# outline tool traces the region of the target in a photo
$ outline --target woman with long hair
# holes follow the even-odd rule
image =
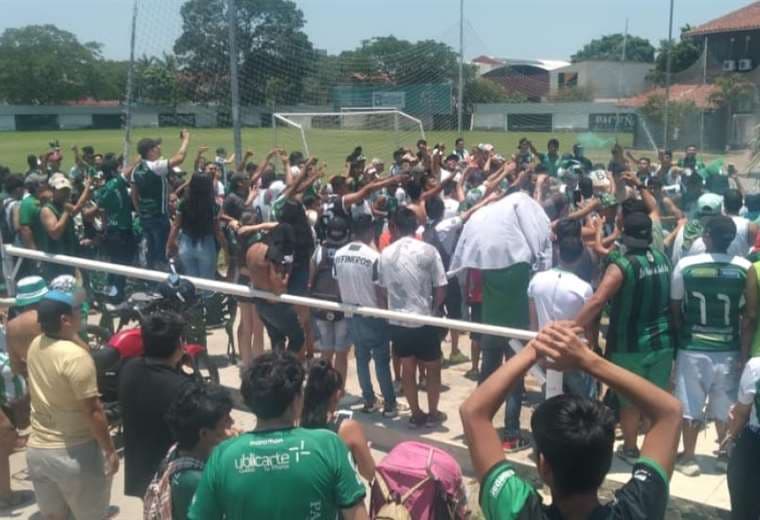
[[[219,217],[220,208],[215,201],[212,178],[209,174],[194,174],[178,206],[166,247],[166,257],[178,256],[185,275],[211,279],[215,277],[217,261],[217,244],[226,250],[226,242],[219,225]]]
[[[347,446],[351,453],[360,473],[368,482],[372,481],[375,471],[375,463],[370,451],[367,440],[360,423],[351,418],[351,412],[335,410],[343,392],[343,376],[326,360],[320,359],[312,362],[304,392],[304,401],[301,419],[301,427],[313,429],[328,429],[336,433]]]

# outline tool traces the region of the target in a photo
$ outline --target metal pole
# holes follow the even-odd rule
[[[664,148],[667,150],[670,146],[670,119],[669,115],[670,103],[670,93],[672,69],[673,32],[674,6],[674,0],[670,0],[669,29],[669,33],[668,40],[669,44],[667,57],[666,72],[666,82],[664,124]]]
[[[707,81],[707,64],[709,45],[708,43],[709,37],[705,36],[704,54],[703,67],[703,85],[706,85]],[[705,113],[702,109],[700,120],[700,152],[704,152],[704,135]]]
[[[463,100],[464,78],[463,70],[464,66],[464,0],[460,0],[460,20],[459,43],[459,58],[458,81],[457,121],[457,132],[461,135],[463,124]]]
[[[620,102],[623,91],[623,79],[625,64],[627,56],[627,44],[629,25],[629,19],[626,17],[625,26],[624,39],[623,39],[621,63],[619,68],[618,89],[618,102],[616,108],[615,135],[617,141],[617,137],[620,119]]]
[[[230,58],[231,101],[231,111],[236,162],[243,159],[240,114],[240,99],[239,84],[238,63],[237,30],[237,19],[236,4],[235,0],[228,0],[228,20],[229,36]],[[225,167],[224,172],[224,183],[227,184],[227,170]]]
[[[138,0],[134,0],[131,27],[130,56],[126,93],[125,120],[125,133],[123,149],[123,167],[126,168],[129,162],[131,138],[132,120],[132,102],[134,86],[135,47],[136,37],[136,24],[138,12]]]

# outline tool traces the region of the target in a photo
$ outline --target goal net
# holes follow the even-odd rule
[[[307,156],[311,155],[323,160],[338,161],[342,159],[338,152],[347,155],[357,146],[361,146],[363,155],[370,161],[375,157],[385,161],[392,157],[394,151],[400,147],[414,148],[417,141],[425,138],[425,131],[421,120],[399,110],[372,108],[358,108],[350,107],[338,112],[310,113],[274,113],[273,118],[274,144],[289,151],[300,150]],[[333,171],[339,171],[343,164],[328,164]]]

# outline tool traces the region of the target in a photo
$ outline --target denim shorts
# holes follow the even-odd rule
[[[317,342],[317,347],[320,351],[331,352],[347,352],[352,343],[349,334],[349,318],[345,318],[332,321],[314,318],[314,322],[318,331],[319,338]]]

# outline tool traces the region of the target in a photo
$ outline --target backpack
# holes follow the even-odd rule
[[[148,487],[144,499],[144,520],[172,520],[171,478],[176,474],[188,470],[203,470],[204,464],[200,461],[191,457],[175,457],[177,447],[175,443],[169,450],[165,458],[160,465],[158,470]]]
[[[467,498],[460,466],[451,455],[442,450],[423,443],[408,441],[396,445],[377,467],[375,480],[371,488],[370,517],[377,520],[461,520],[468,517]]]
[[[340,294],[338,282],[334,275],[334,258],[337,250],[345,244],[333,243],[328,239],[322,247],[322,257],[319,264],[316,268],[316,272],[311,292],[311,297],[323,300],[335,302],[340,302]],[[342,312],[329,311],[320,309],[314,309],[313,312],[316,318],[328,321],[337,321],[343,319],[344,316]]]

